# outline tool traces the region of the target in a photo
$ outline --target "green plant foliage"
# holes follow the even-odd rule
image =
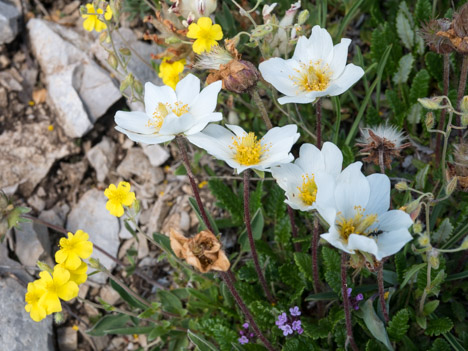
[[[409,328],[409,314],[407,309],[403,309],[398,311],[389,322],[387,330],[389,335],[392,340],[396,341],[400,341],[407,332]]]
[[[429,320],[427,325],[426,334],[432,336],[438,336],[445,333],[449,332],[452,329],[453,325],[452,321],[448,317],[444,317],[442,318],[438,318],[431,320]]]

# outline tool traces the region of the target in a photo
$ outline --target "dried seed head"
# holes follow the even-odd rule
[[[244,93],[256,85],[260,77],[260,73],[252,63],[248,61],[234,59],[225,65],[221,65],[219,70],[212,72],[207,78],[207,83],[209,84],[218,80],[222,80],[223,88],[229,91],[237,93]]]
[[[423,24],[420,30],[420,33],[424,40],[431,50],[437,53],[442,54],[447,54],[455,50],[454,49],[450,41],[446,36],[440,35],[441,32],[445,32],[450,29],[451,22],[447,19],[433,19]]]
[[[457,36],[461,38],[468,37],[468,3],[466,3],[460,8],[458,12],[454,13],[453,26],[454,31]]]
[[[361,152],[368,155],[363,161],[379,165],[381,157],[383,159],[383,163],[385,168],[391,169],[391,163],[394,157],[399,157],[401,150],[412,145],[409,143],[404,143],[406,137],[394,127],[386,124],[371,128],[365,128],[361,129],[361,138],[356,146],[361,147]]]
[[[468,192],[468,144],[463,143],[463,144],[454,145],[455,152],[454,153],[454,163],[449,162],[447,163],[448,167],[446,176],[450,183],[456,179],[456,188],[464,192]]]

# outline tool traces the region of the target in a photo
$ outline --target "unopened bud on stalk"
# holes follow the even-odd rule
[[[116,70],[118,66],[118,62],[116,57],[114,53],[109,53],[108,60],[107,60],[109,65],[115,70]]]
[[[446,193],[447,195],[451,195],[453,193],[457,186],[457,177],[453,177],[447,185],[446,188]]]
[[[462,112],[466,114],[468,114],[468,95],[466,96],[464,96],[461,101],[460,106],[461,112]]]
[[[403,181],[398,183],[395,186],[395,188],[399,191],[404,191],[408,190],[408,186],[406,182]]]
[[[424,107],[427,109],[434,110],[442,109],[446,106],[442,106],[441,104],[444,98],[445,97],[438,96],[437,97],[429,98],[418,98],[418,102]]]
[[[468,124],[468,114],[463,114],[461,118],[461,121],[462,125],[466,127]]]
[[[420,203],[420,201],[419,200],[415,200],[413,201],[407,205],[406,210],[407,213],[410,213],[414,211],[419,207]]]
[[[135,80],[133,84],[133,88],[138,95],[141,95],[143,92],[143,87],[140,81],[136,80]]]
[[[99,42],[102,43],[106,40],[108,36],[108,32],[106,31],[102,31],[99,36]]]
[[[169,45],[174,44],[180,43],[181,41],[181,39],[175,36],[170,37],[165,39],[165,43]]]
[[[90,267],[97,270],[101,271],[103,267],[101,265],[98,259],[93,258],[89,258],[88,260],[89,264]]]
[[[56,312],[54,315],[54,320],[57,325],[63,324],[65,320],[65,319],[62,312]]]
[[[120,48],[119,50],[121,54],[125,56],[129,56],[131,55],[131,51],[127,48]]]
[[[460,247],[463,251],[464,250],[468,249],[468,235],[463,241]]]
[[[432,249],[429,254],[429,263],[433,269],[438,269],[440,264],[440,261],[438,257],[439,253],[436,249]]]
[[[304,10],[300,12],[298,16],[298,25],[301,25],[305,23],[308,19],[310,15],[309,11],[308,10]]]
[[[41,271],[45,271],[51,274],[52,276],[53,272],[53,269],[46,263],[41,261],[37,261],[36,264]]]
[[[418,221],[413,224],[413,232],[417,234],[421,233],[422,231],[422,226],[421,222]]]
[[[121,92],[124,92],[128,87],[133,85],[134,79],[132,74],[128,74],[126,78],[121,82],[120,89]]]
[[[432,112],[428,112],[426,115],[425,122],[426,128],[429,130],[433,128],[434,126],[435,121],[434,116]]]
[[[255,28],[252,32],[251,37],[254,38],[262,38],[268,34],[273,31],[273,27],[271,25],[267,24],[265,25],[260,25]]]

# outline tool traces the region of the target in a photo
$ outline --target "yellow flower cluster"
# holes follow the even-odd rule
[[[110,184],[108,188],[104,192],[105,196],[109,199],[106,204],[106,208],[112,216],[120,217],[124,214],[124,210],[123,206],[130,207],[134,203],[135,199],[135,193],[130,191],[130,184],[127,182],[120,182],[117,188],[114,184]]]
[[[104,15],[105,20],[108,21],[112,18],[113,13],[111,7],[108,5],[106,8],[106,12],[104,13],[103,9],[99,8],[96,10],[93,4],[89,3],[90,4],[86,4],[86,8],[87,14],[83,14],[81,18],[84,18],[83,27],[85,30],[90,31],[96,30],[96,32],[100,32],[107,27],[106,23],[99,19],[99,15]]]
[[[218,41],[222,39],[223,37],[222,27],[218,24],[213,24],[211,18],[207,17],[202,17],[195,23],[191,23],[188,28],[187,38],[196,39],[194,43],[192,48],[195,53],[200,54],[204,52],[210,52],[213,46],[218,46]]]
[[[187,60],[183,59],[176,61],[171,61],[169,57],[164,57],[164,58],[160,65],[159,70],[159,77],[162,78],[164,84],[170,86],[175,90],[176,86],[180,79],[180,75],[183,71]]]
[[[62,238],[60,241],[60,250],[56,252],[55,259],[57,264],[54,268],[52,272],[43,271],[39,274],[40,278],[33,282],[28,284],[27,292],[25,296],[26,305],[25,309],[34,321],[39,322],[48,315],[62,310],[60,299],[68,301],[76,297],[79,290],[78,286],[87,280],[87,264],[82,260],[91,256],[93,249],[93,245],[89,240],[88,234],[79,229],[75,234],[68,233],[68,238]]]

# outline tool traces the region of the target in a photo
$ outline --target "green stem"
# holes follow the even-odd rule
[[[450,138],[451,125],[453,116],[453,112],[449,112],[449,118],[448,123],[444,137],[444,143],[442,153],[442,173],[443,183],[446,184],[446,157],[448,142],[449,136]]]

